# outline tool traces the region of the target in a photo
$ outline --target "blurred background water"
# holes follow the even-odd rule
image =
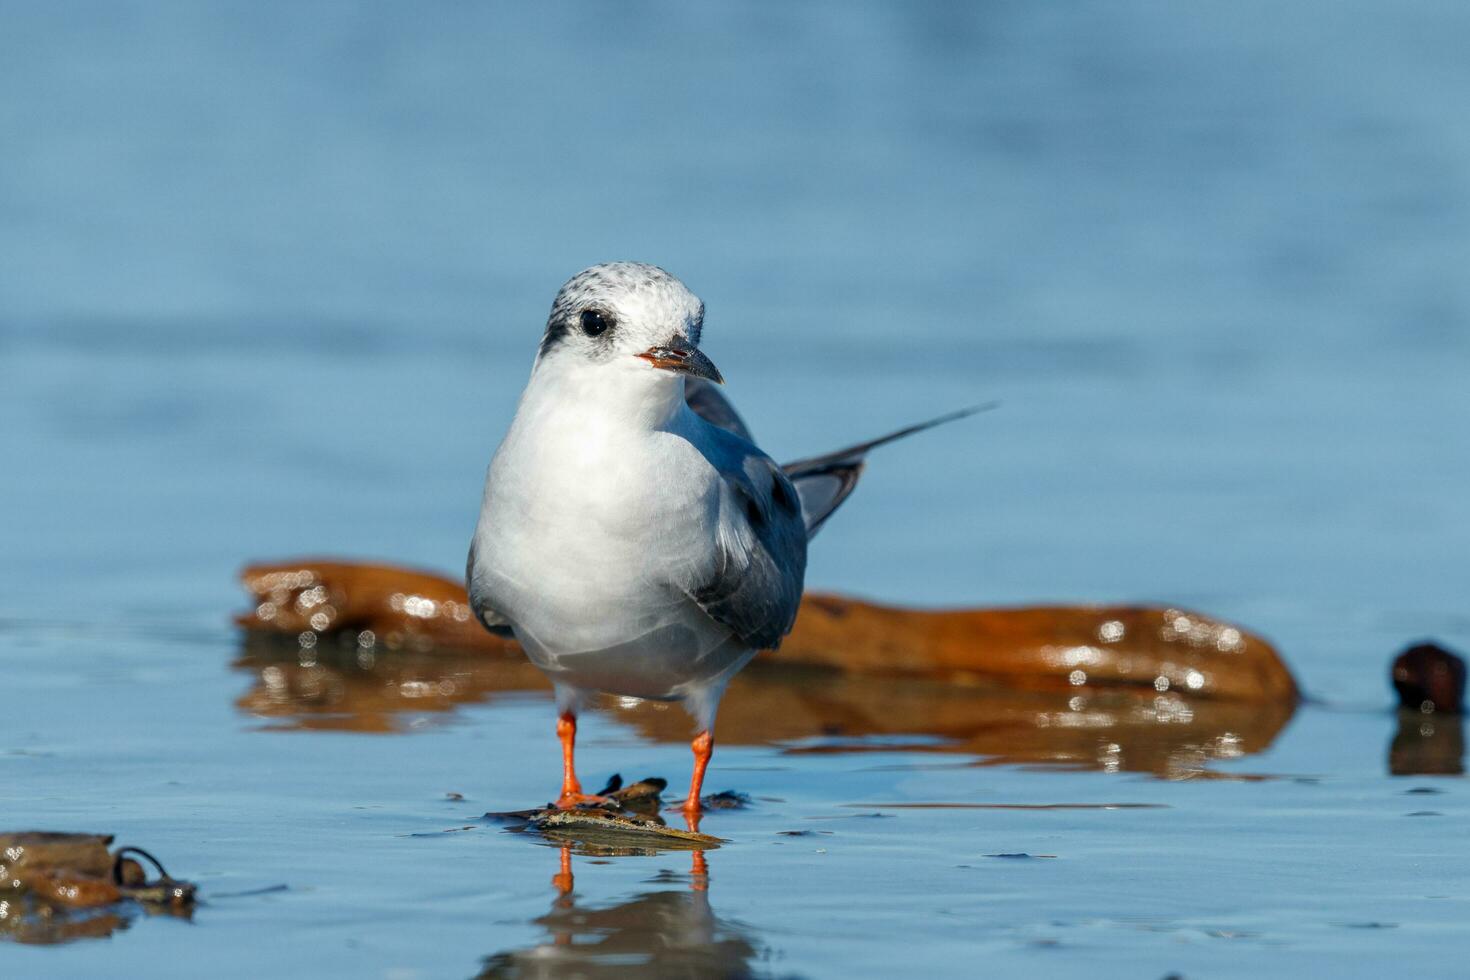
[[[761,442],[779,459],[825,450],[955,406],[998,397],[1002,410],[885,450],[812,552],[811,586],[923,606],[1111,599],[1180,602],[1243,622],[1277,641],[1309,691],[1342,709],[1386,705],[1385,660],[1420,635],[1470,646],[1465,555],[1470,549],[1470,114],[1470,8],[1451,2],[1164,3],[436,4],[0,2],[0,655],[15,691],[71,692],[75,711],[16,710],[4,738],[52,762],[15,764],[0,793],[14,820],[88,829],[112,819],[96,805],[173,751],[128,727],[132,708],[199,694],[201,756],[162,768],[216,767],[223,751],[254,774],[306,781],[376,764],[410,794],[403,769],[427,741],[301,735],[325,755],[302,777],[232,707],[234,572],[245,559],[313,552],[386,558],[452,571],[462,563],[485,465],[511,414],[555,288],[581,266],[618,257],[657,262],[685,280],[708,304],[705,344]],[[1257,767],[1341,776],[1344,811],[1382,772],[1387,719],[1316,713]],[[240,827],[206,840],[224,797],[182,829],[148,796],[112,815],[195,855],[257,852],[247,828],[270,819],[276,848],[303,814],[237,788]],[[544,703],[438,730],[432,790],[497,771],[486,724],[553,759]],[[1022,794],[1145,794],[1179,807],[1210,791],[1205,810],[1260,788],[1073,785],[1057,774],[985,771]],[[776,971],[815,974],[892,960],[837,956],[806,927],[751,926]],[[1361,955],[1467,940],[1445,917],[1424,934],[1373,935],[1334,968],[1372,964]],[[1081,839],[1101,860],[1132,861],[1152,837],[1139,817],[1122,836]],[[133,754],[106,792],[77,778],[117,738]],[[477,836],[456,860],[533,863],[528,849]],[[1057,891],[1041,889],[1017,929],[1045,930]],[[1353,948],[1306,929],[1281,942],[1300,952]],[[530,913],[475,892],[480,909],[525,929]],[[864,879],[851,868],[808,881],[830,895]],[[472,970],[467,946],[450,930],[436,952]],[[969,948],[952,933],[928,965],[939,970]],[[1279,798],[1272,820],[1292,812],[1316,833],[1302,800]],[[1109,963],[1131,974],[1170,962],[1125,956]],[[1344,883],[1325,863],[1302,894]],[[177,948],[136,928],[129,950]],[[683,753],[663,745],[657,764],[682,773]],[[605,760],[635,744],[606,729]],[[918,925],[892,926],[884,957]],[[900,903],[927,878],[887,887]],[[1370,868],[1387,883],[1403,853]],[[1462,878],[1429,890],[1470,896]],[[1090,970],[1086,957],[1046,968]]]

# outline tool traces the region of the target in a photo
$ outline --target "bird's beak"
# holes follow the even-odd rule
[[[723,377],[712,361],[698,349],[682,338],[676,337],[666,345],[654,347],[635,356],[648,361],[655,367],[709,380],[717,384],[723,384]]]

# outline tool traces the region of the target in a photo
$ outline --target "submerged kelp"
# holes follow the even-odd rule
[[[125,926],[137,909],[188,917],[192,912],[196,895],[194,885],[171,878],[153,856],[137,848],[123,847],[111,852],[112,835],[26,831],[0,834],[0,937],[33,944],[51,944],[75,939],[104,937]],[[150,881],[139,857],[155,866],[159,877]]]

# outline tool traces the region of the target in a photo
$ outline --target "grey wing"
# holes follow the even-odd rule
[[[685,400],[693,412],[712,425],[738,436],[749,443],[755,442],[748,428],[729,400],[717,386],[703,378],[689,377],[685,379]]]
[[[477,540],[472,539],[467,560],[466,573],[466,585],[470,606],[480,623],[491,633],[504,637],[513,637],[513,632],[508,620],[488,605],[482,592],[477,586],[475,578],[475,568],[477,561]]]
[[[721,468],[722,479],[717,561],[707,580],[690,584],[684,591],[713,619],[730,629],[743,644],[754,650],[775,649],[794,624],[803,589],[807,536],[796,491],[782,471],[758,450],[739,439],[745,451],[735,464]]]

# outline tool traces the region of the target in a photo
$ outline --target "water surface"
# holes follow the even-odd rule
[[[616,16],[588,3],[535,12],[482,4],[394,10],[325,4],[0,4],[0,550],[0,657],[8,694],[0,741],[0,803],[16,826],[109,832],[154,851],[208,900],[191,922],[148,918],[106,941],[0,949],[6,975],[464,976],[586,954],[584,968],[697,967],[772,975],[1298,973],[1453,975],[1468,948],[1463,737],[1455,721],[1397,718],[1387,708],[1386,661],[1421,635],[1468,649],[1470,225],[1467,12],[1454,3],[1238,5],[1205,11],[1167,4],[641,5]],[[708,891],[695,889],[688,853],[573,857],[573,898],[552,887],[559,851],[478,821],[480,813],[540,803],[556,781],[551,705],[530,673],[512,664],[374,663],[246,645],[228,625],[240,563],[308,552],[380,557],[450,570],[461,566],[486,461],[515,404],[551,294],[577,267],[616,256],[663,263],[708,301],[707,346],[756,433],[778,458],[806,455],[962,404],[999,397],[1003,410],[886,450],[812,550],[811,584],[911,605],[1158,600],[1226,615],[1276,640],[1316,702],[1290,716],[1209,705],[1173,722],[1112,707],[756,672],[733,692],[710,784],[751,794],[753,807],[709,817]],[[587,774],[686,778],[677,715],[594,713],[581,742]]]

